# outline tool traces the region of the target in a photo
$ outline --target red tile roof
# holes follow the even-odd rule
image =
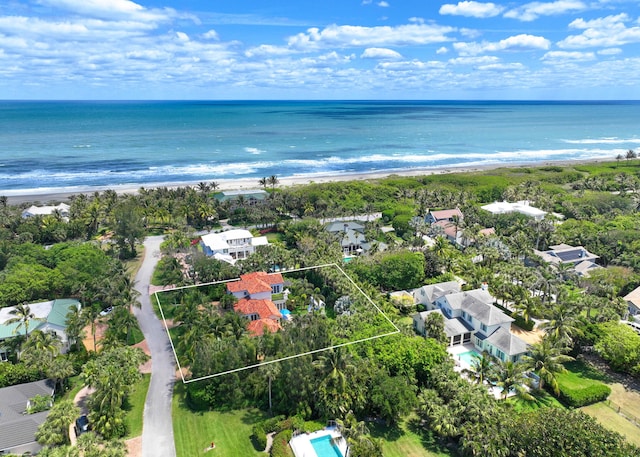
[[[246,299],[240,299],[234,306],[234,311],[238,312],[244,315],[248,315],[257,314],[261,319],[276,318],[280,318],[281,314],[275,305],[271,300],[264,299],[258,300],[244,298]]]
[[[250,322],[247,327],[249,332],[252,336],[263,336],[265,329],[270,332],[274,333],[281,329],[279,322],[271,319],[258,319]]]
[[[271,291],[271,285],[276,284],[280,284],[284,282],[282,275],[278,273],[269,274],[265,272],[255,272],[241,275],[239,281],[231,282],[227,283],[227,290],[231,293],[235,293],[245,291],[250,295],[258,293]]]

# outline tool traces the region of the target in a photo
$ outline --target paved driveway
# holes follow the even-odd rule
[[[176,370],[175,363],[169,340],[162,322],[157,318],[153,311],[148,293],[152,273],[160,257],[160,245],[163,239],[161,235],[146,238],[144,243],[145,251],[143,263],[136,277],[136,288],[140,293],[141,309],[133,309],[148,344],[152,360],[152,368],[151,379],[144,410],[144,419],[142,439],[142,457],[176,457],[171,413],[172,396]]]

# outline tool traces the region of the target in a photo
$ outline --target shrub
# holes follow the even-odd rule
[[[611,389],[606,384],[593,384],[589,386],[581,388],[571,388],[560,384],[560,400],[567,405],[576,408],[589,405],[595,403],[606,400],[611,393]]]
[[[535,326],[535,322],[532,320],[527,321],[520,315],[516,313],[510,313],[511,315],[515,320],[514,324],[524,330],[529,331],[533,330],[534,326]]]
[[[259,451],[265,451],[267,444],[267,434],[264,429],[262,423],[258,423],[253,426],[252,435],[256,449]]]
[[[270,457],[292,457],[292,452],[288,444],[292,437],[293,432],[290,430],[283,430],[275,435],[273,440],[273,444],[270,453]]]

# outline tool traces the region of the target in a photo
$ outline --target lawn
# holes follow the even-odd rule
[[[178,457],[191,457],[205,455],[205,450],[213,440],[216,444],[215,457],[236,457],[265,456],[266,454],[255,449],[251,441],[252,425],[265,418],[264,412],[254,409],[237,410],[226,412],[211,411],[205,412],[195,412],[190,410],[184,402],[183,388],[177,385],[173,400],[172,415],[173,419],[175,444]]]
[[[150,374],[143,374],[143,378],[135,385],[131,394],[128,399],[128,404],[125,406],[127,427],[128,433],[127,438],[130,438],[138,436],[142,434],[144,408],[146,397],[150,381]]]
[[[606,404],[606,402],[601,402],[581,408],[581,410],[597,419],[600,424],[609,429],[617,432],[626,437],[629,442],[638,446],[640,446],[640,429],[620,415],[613,409]]]
[[[589,365],[579,360],[578,360],[564,364],[567,372],[556,375],[558,383],[561,389],[565,386],[570,389],[576,389],[585,388],[594,385],[607,383],[608,379],[606,375],[595,369]]]
[[[372,435],[383,440],[384,457],[447,457],[451,455],[445,450],[440,448],[430,433],[421,428],[416,417],[412,417],[396,426],[388,427],[381,424],[367,424]]]

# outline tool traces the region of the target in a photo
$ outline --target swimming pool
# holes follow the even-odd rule
[[[471,350],[466,352],[458,354],[454,356],[454,359],[459,360],[460,360],[468,366],[471,366],[474,359],[474,355],[477,356],[482,356],[478,352],[474,350]]]
[[[344,457],[340,451],[335,444],[332,443],[332,439],[331,435],[327,435],[309,440],[312,446],[318,457]]]

